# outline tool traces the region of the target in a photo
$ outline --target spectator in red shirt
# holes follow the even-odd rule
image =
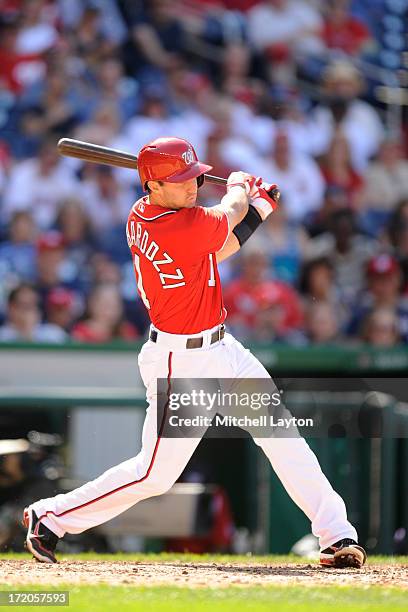
[[[111,284],[102,284],[95,287],[90,294],[88,300],[88,312],[84,319],[76,324],[72,331],[72,338],[83,342],[94,343],[110,342],[116,340],[131,341],[135,340],[138,336],[136,329],[128,322],[123,318],[123,306],[119,291],[115,285]]]
[[[228,324],[243,338],[262,340],[270,340],[274,338],[278,340],[285,340],[303,324],[303,316],[300,299],[296,292],[291,286],[284,282],[268,278],[267,260],[264,252],[254,251],[245,253],[242,258],[242,271],[241,276],[230,284],[224,293],[224,300],[228,315]]]
[[[17,49],[17,42],[20,29],[16,22],[12,22],[8,23],[3,21],[0,25],[0,89],[3,87],[15,94],[20,94],[26,87],[43,78],[46,72],[46,65],[44,60],[39,53],[26,53]]]
[[[349,10],[350,0],[329,0],[327,3],[327,11],[322,34],[323,39],[327,47],[331,49],[341,50],[349,55],[358,55],[368,49],[372,41],[370,32],[364,23],[350,14]]]

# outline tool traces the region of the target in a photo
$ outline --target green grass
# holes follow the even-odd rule
[[[35,585],[21,587],[22,591],[33,590],[68,590],[70,594],[70,608],[47,606],[46,610],[85,612],[118,610],[142,612],[177,612],[187,610],[187,612],[239,612],[243,611],[264,612],[331,612],[332,607],[336,612],[389,612],[405,612],[408,608],[408,590],[392,586],[339,586],[335,585],[309,586],[296,585],[240,586],[232,586],[225,588],[212,588],[208,587],[190,588],[183,586],[111,586],[104,584],[79,586],[70,584],[54,586]],[[295,563],[306,564],[308,560],[292,556],[263,556],[247,555],[243,556],[178,554],[167,553],[153,554],[115,554],[103,555],[92,553],[84,553],[77,555],[59,555],[60,559],[155,562],[190,562],[217,563],[230,562],[276,564]],[[378,556],[369,558],[369,564],[406,564],[408,573],[408,557],[386,557]],[[6,554],[2,553],[0,559],[29,559],[27,554]],[[18,586],[0,585],[0,590],[18,590]],[[30,605],[23,609],[34,609]]]

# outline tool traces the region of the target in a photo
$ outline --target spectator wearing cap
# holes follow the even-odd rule
[[[381,307],[376,307],[367,314],[362,322],[360,336],[362,341],[374,347],[381,348],[391,348],[401,343],[401,337],[399,331],[398,316],[393,308]]]
[[[45,307],[45,318],[47,323],[55,325],[69,334],[71,330],[76,314],[75,301],[75,297],[74,293],[63,287],[58,287],[51,289],[47,296]]]
[[[327,222],[327,231],[315,237],[309,242],[307,250],[307,258],[311,259],[324,256],[330,259],[333,264],[335,272],[335,283],[343,303],[351,305],[363,286],[366,262],[378,251],[379,244],[374,240],[357,232],[355,214],[349,209],[342,209],[332,213]]]
[[[303,321],[303,314],[300,300],[295,290],[287,283],[269,278],[268,273],[267,259],[263,251],[256,250],[254,251],[245,251],[241,256],[241,272],[237,279],[231,282],[224,292],[224,299],[227,311],[229,324],[242,338],[270,341],[275,339],[284,341],[295,333],[301,328]]]
[[[75,178],[72,171],[64,163],[58,155],[55,139],[51,138],[44,141],[39,152],[38,158],[34,158],[16,163],[12,169],[5,189],[3,213],[6,219],[10,219],[11,215],[18,210],[29,210],[32,214],[36,224],[40,229],[45,230],[51,227],[57,214],[58,203],[61,198],[71,196],[78,191],[78,182]]]
[[[384,137],[384,128],[377,112],[371,105],[359,98],[364,89],[364,83],[358,70],[350,62],[343,60],[337,60],[327,66],[322,75],[322,81],[324,101],[316,107],[309,119],[309,136],[313,154],[321,155],[328,151],[335,132],[340,129],[347,139],[349,145],[353,167],[358,172],[364,172],[371,157],[377,153],[381,142]]]
[[[400,266],[396,258],[392,255],[388,253],[382,253],[370,259],[367,265],[366,272],[366,289],[356,302],[348,328],[348,333],[352,335],[357,333],[363,322],[371,312],[377,309],[390,309],[394,312],[397,319],[399,335],[404,342],[408,342],[408,297],[401,295],[401,271]]]
[[[45,342],[60,343],[66,341],[67,336],[63,329],[53,324],[41,323],[41,312],[39,304],[39,296],[34,287],[28,284],[21,284],[11,291],[8,298],[7,314],[5,323],[0,329],[0,341],[5,342],[25,341],[26,342]]]

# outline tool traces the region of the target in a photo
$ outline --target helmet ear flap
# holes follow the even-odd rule
[[[199,189],[203,184],[204,182],[204,174],[202,174],[198,176],[196,180],[197,180],[197,185]]]

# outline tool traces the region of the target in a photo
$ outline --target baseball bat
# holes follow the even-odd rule
[[[103,146],[68,138],[63,138],[58,141],[57,147],[60,154],[66,156],[77,158],[87,162],[102,164],[137,170],[138,164],[138,159],[136,155],[108,147]],[[209,174],[204,174],[205,181],[216,184],[227,185],[227,179]],[[272,196],[275,201],[279,200],[280,194],[278,189],[274,189],[270,195]]]

